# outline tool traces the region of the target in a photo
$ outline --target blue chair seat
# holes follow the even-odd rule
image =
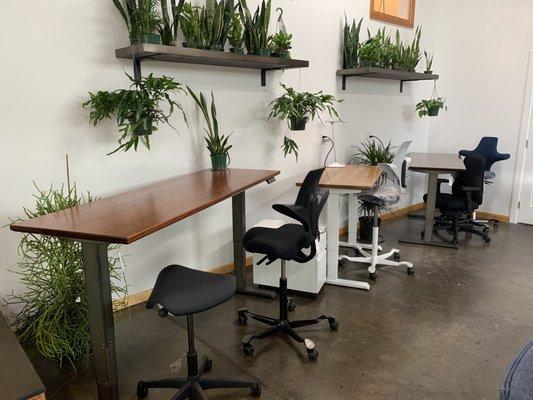
[[[529,400],[533,399],[533,340],[531,340],[520,352],[515,358],[509,367],[506,375],[501,384],[500,391],[500,400]]]

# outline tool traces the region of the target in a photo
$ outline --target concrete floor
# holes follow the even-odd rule
[[[503,225],[492,233],[493,241],[489,246],[476,237],[464,239],[459,250],[396,243],[396,239],[408,232],[414,235],[421,230],[422,221],[403,219],[384,225],[385,248],[400,247],[403,258],[415,264],[416,274],[409,277],[403,268],[381,267],[369,292],[327,285],[316,300],[296,296],[297,307],[293,317],[299,319],[327,313],[335,315],[340,321],[339,332],[330,332],[327,323],[298,331],[315,342],[320,352],[318,363],[308,362],[304,347],[278,337],[255,342],[254,357],[243,356],[240,340],[245,334],[264,328],[253,320],[243,327],[235,323],[236,309],[246,307],[259,313],[276,315],[277,305],[272,301],[238,295],[223,305],[195,317],[198,353],[214,359],[212,376],[255,378],[263,383],[263,399],[366,399],[497,399],[500,380],[514,355],[533,335],[533,226]],[[184,319],[160,319],[155,312],[137,306],[120,313],[116,326],[121,399],[135,399],[136,381],[186,374],[186,336]],[[81,366],[76,377],[68,366],[60,370],[51,364],[36,360],[37,368],[49,390],[47,399],[97,399],[90,368]],[[349,263],[343,267],[342,275],[346,278],[367,280],[366,266]],[[247,390],[209,391],[209,399],[249,399]],[[171,399],[173,391],[152,391],[149,399]]]

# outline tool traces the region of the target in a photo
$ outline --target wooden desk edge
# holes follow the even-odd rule
[[[178,216],[163,223],[141,231],[134,235],[128,237],[97,234],[91,234],[38,227],[26,226],[21,224],[32,220],[21,221],[10,224],[10,230],[22,233],[30,233],[63,238],[81,241],[90,241],[114,244],[121,244],[125,245],[130,244],[140,239],[167,227],[186,218],[223,201],[271,179],[279,175],[282,171],[278,170],[273,170],[270,174],[243,187],[238,190],[231,192],[219,198],[215,199],[196,208],[187,213]]]

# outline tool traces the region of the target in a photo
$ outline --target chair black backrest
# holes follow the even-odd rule
[[[461,171],[456,177],[453,183],[452,189],[452,193],[455,197],[466,198],[466,192],[460,189],[462,187],[478,187],[482,190],[472,192],[472,200],[481,206],[483,199],[485,163],[485,158],[478,154],[472,154],[465,157],[464,162],[467,171]]]
[[[329,195],[329,191],[319,192],[318,185],[325,168],[321,168],[308,172],[299,191],[295,204],[308,210],[311,218],[310,223],[310,232],[313,240],[317,238],[319,234],[318,223],[320,214],[324,206]]]

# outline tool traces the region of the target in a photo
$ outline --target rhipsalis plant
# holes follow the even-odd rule
[[[150,150],[150,135],[157,130],[160,123],[165,123],[172,127],[169,120],[175,109],[180,110],[186,123],[187,121],[186,115],[181,104],[174,100],[170,96],[180,91],[186,93],[179,83],[168,77],[154,77],[152,73],[147,77],[136,79],[126,74],[132,83],[129,89],[121,89],[110,92],[102,91],[95,93],[89,93],[90,99],[82,106],[90,108],[89,120],[95,126],[102,120],[115,117],[121,134],[119,141],[119,147],[109,154],[112,154],[120,150],[127,151],[133,148],[137,150],[140,141]],[[168,106],[167,110],[162,109],[164,103]]]
[[[248,7],[246,0],[239,0],[239,11],[244,28],[244,42],[248,53],[250,54],[269,55],[268,43],[269,37],[268,31],[270,22],[271,10],[271,0],[266,1],[262,0],[252,18],[252,15]]]
[[[85,288],[81,244],[73,240],[33,234],[24,234],[20,242],[19,249],[20,260],[16,271],[24,288],[22,293],[9,295],[3,300],[8,304],[22,307],[15,315],[14,326],[20,342],[29,350],[38,352],[46,358],[60,362],[83,360],[88,358],[91,353],[91,343],[86,292]],[[75,186],[70,190],[51,187],[47,190],[41,190],[36,185],[35,206],[24,209],[24,219],[34,218],[69,208],[92,202],[94,198],[89,194],[79,196]],[[115,299],[124,299],[127,294],[127,287],[118,257],[111,255],[108,258],[112,292]],[[114,307],[123,307],[123,301],[119,301]],[[110,254],[115,253],[116,247],[111,249]]]

